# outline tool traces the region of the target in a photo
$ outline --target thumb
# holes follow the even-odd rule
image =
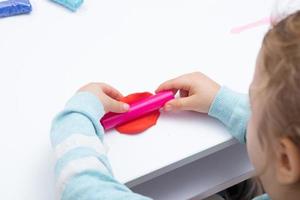
[[[123,113],[128,111],[130,106],[126,103],[124,103],[120,101],[118,101],[109,97],[108,96],[108,101],[106,102],[108,102],[106,107],[106,111],[108,111],[118,113]]]
[[[167,111],[186,110],[191,110],[191,99],[190,97],[187,97],[183,98],[178,98],[170,101],[166,103],[166,105],[164,107],[165,110]]]

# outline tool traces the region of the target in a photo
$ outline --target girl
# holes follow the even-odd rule
[[[254,78],[249,90],[250,104],[246,95],[239,94],[225,87],[221,87],[215,82],[199,72],[184,75],[161,84],[158,88],[157,92],[170,89],[180,93],[180,98],[170,101],[165,105],[164,110],[168,111],[181,110],[188,110],[205,113],[218,119],[226,125],[234,137],[243,142],[247,142],[249,156],[256,170],[257,175],[269,197],[264,195],[255,199],[292,200],[300,200],[300,11],[289,16],[272,27],[266,35],[258,56]],[[103,139],[103,129],[100,125],[99,120],[106,112],[126,112],[129,106],[118,101],[122,96],[117,90],[103,83],[92,83],[80,89],[78,93],[67,103],[65,109],[54,119],[51,134],[51,141],[57,157],[55,171],[59,192],[59,198],[65,200],[73,200],[77,199],[86,200],[100,199],[145,200],[149,198],[133,193],[124,185],[119,183],[112,175],[111,169],[102,143]]]

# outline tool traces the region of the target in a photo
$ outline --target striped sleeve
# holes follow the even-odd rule
[[[262,195],[257,197],[252,200],[271,200],[269,196],[267,195],[269,194],[264,194]]]
[[[225,87],[222,87],[217,94],[211,106],[208,114],[213,117],[219,119],[229,130],[233,137],[237,139],[242,143],[246,143],[246,130],[250,114],[250,110],[248,96],[246,95],[235,92]]]
[[[103,144],[103,129],[98,120],[104,115],[104,110],[98,98],[92,94],[87,92],[80,92],[75,95],[66,105],[63,111],[57,115],[53,121],[50,135],[52,146],[54,150],[56,158],[55,172],[56,182],[58,193],[58,199],[65,200],[92,200],[96,199],[107,200],[112,200],[116,199],[125,200],[149,200],[149,198],[134,193],[124,185],[118,182],[113,176],[109,162],[106,155],[106,148]]]

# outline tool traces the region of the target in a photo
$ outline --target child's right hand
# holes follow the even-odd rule
[[[165,90],[173,90],[175,93],[180,92],[180,98],[174,99],[165,104],[164,110],[168,111],[179,110],[184,110],[195,111],[204,113],[208,113],[211,104],[220,88],[220,85],[203,74],[199,72],[193,72],[195,73],[186,74],[178,77],[174,79],[169,80],[161,84],[155,92],[159,92]]]
[[[129,109],[129,105],[125,103],[119,101],[123,96],[120,92],[111,86],[104,83],[90,83],[80,88],[78,92],[89,92],[93,94],[98,97],[98,98],[103,105],[105,112],[113,112],[120,113],[127,112]]]

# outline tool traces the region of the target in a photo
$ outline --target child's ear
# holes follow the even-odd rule
[[[275,150],[276,152],[276,177],[279,183],[284,184],[292,184],[298,182],[300,179],[300,151],[299,147],[289,138],[285,137],[279,140],[279,145],[277,149]]]

